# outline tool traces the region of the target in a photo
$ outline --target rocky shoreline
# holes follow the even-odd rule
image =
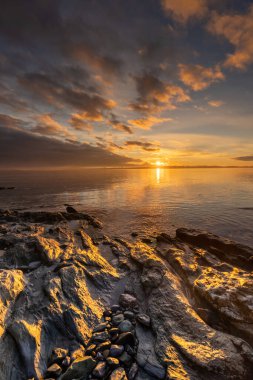
[[[129,240],[105,235],[100,221],[87,214],[76,212],[68,206],[66,212],[20,212],[0,209],[0,380],[56,379],[65,380],[79,379],[142,380],[158,379],[193,380],[251,380],[253,375],[253,249],[202,231],[178,229],[174,238],[163,232],[152,236],[129,234]]]

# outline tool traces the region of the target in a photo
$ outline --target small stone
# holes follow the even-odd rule
[[[111,339],[112,342],[116,342],[119,336],[119,334],[116,334],[112,336]]]
[[[96,361],[90,356],[86,356],[82,358],[80,358],[75,360],[63,375],[62,374],[61,380],[71,380],[81,378],[88,378],[89,374],[92,372],[96,365]]]
[[[81,347],[72,352],[70,356],[71,356],[71,360],[73,361],[79,358],[83,358],[85,355],[85,351],[84,347]]]
[[[124,347],[121,345],[112,345],[110,349],[110,356],[113,357],[119,357],[123,352],[124,351]]]
[[[118,325],[124,320],[124,316],[123,314],[119,314],[114,316],[113,315],[112,322],[114,325]]]
[[[106,317],[104,318],[106,322],[110,322],[111,321],[111,317]]]
[[[96,355],[96,359],[99,360],[104,360],[104,357],[101,352],[98,352]]]
[[[124,314],[125,318],[131,320],[132,321],[133,320],[135,316],[133,312],[131,311],[125,311]]]
[[[134,380],[138,372],[138,367],[137,363],[133,363],[129,371],[128,375],[128,379],[130,380]]]
[[[120,367],[116,369],[112,372],[112,373],[109,379],[112,380],[127,380],[127,378],[125,370],[121,367]]]
[[[137,306],[138,305],[136,297],[133,296],[133,295],[126,293],[124,293],[120,295],[119,300],[120,305],[125,308],[129,308],[131,309]]]
[[[125,365],[129,365],[131,363],[132,359],[132,358],[128,353],[124,351],[120,357],[119,358],[120,362],[124,364]]]
[[[108,350],[104,350],[102,353],[103,357],[106,359],[109,355],[110,351],[107,349]]]
[[[106,360],[106,363],[112,368],[117,368],[115,367],[119,366],[119,360],[116,358],[112,357],[108,357]]]
[[[73,207],[68,205],[66,208],[67,213],[77,213],[77,210],[73,208]]]
[[[93,371],[93,375],[98,378],[103,378],[105,376],[106,372],[106,364],[105,362],[101,362],[97,364]]]
[[[62,361],[62,366],[64,367],[68,367],[71,363],[71,358],[69,356],[65,356],[67,357]]]
[[[135,349],[130,346],[131,345],[126,345],[125,348],[126,352],[131,356],[134,356],[136,353]]]
[[[112,305],[111,307],[111,311],[114,313],[120,309],[120,306],[118,305]]]
[[[47,375],[50,376],[56,377],[60,375],[62,371],[61,367],[58,364],[54,363],[54,364],[50,366],[47,370]]]
[[[50,358],[52,363],[58,363],[58,364],[62,362],[63,359],[67,356],[68,352],[68,350],[61,348],[55,348],[52,352],[51,358]]]
[[[143,325],[147,327],[151,326],[150,325],[150,317],[148,315],[144,314],[138,314],[136,319],[137,319],[138,322]]]
[[[106,322],[102,323],[98,325],[94,328],[93,333],[100,332],[104,331],[108,326],[108,324],[109,323]]]
[[[86,355],[90,355],[92,352],[93,351],[95,350],[97,346],[94,344],[92,344],[88,346],[86,350]]]
[[[119,332],[119,328],[113,327],[115,328],[111,328],[109,331],[109,334],[112,336],[118,334]]]
[[[109,349],[111,345],[111,343],[108,339],[108,341],[102,343],[97,347],[97,351],[104,351],[105,349]]]
[[[133,326],[131,322],[127,320],[125,320],[121,322],[118,327],[120,328],[118,329],[122,332],[128,332],[133,330]]]
[[[120,334],[117,340],[117,344],[122,344],[124,345],[128,344],[132,346],[135,344],[135,338],[132,332],[125,332]]]
[[[138,233],[136,232],[132,232],[131,235],[133,237],[137,237],[138,235]]]
[[[104,311],[103,314],[104,317],[110,317],[112,313],[111,310],[108,309]]]
[[[104,342],[109,339],[109,335],[108,332],[104,331],[102,332],[94,333],[92,336],[92,341],[100,343]]]

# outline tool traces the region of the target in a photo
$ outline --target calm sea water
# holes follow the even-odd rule
[[[0,186],[16,186],[15,190],[8,190],[0,191],[0,208],[7,208],[27,210],[64,210],[64,203],[69,203],[81,211],[89,212],[102,220],[105,224],[107,231],[113,234],[127,236],[131,231],[143,232],[150,232],[161,231],[171,233],[178,227],[187,227],[204,229],[249,245],[253,246],[253,169],[153,169],[89,169],[69,172],[65,171],[45,172],[0,172]]]

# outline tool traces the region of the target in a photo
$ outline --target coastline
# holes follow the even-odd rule
[[[0,210],[0,242],[1,310],[0,379],[46,379],[52,377],[62,379],[87,378],[121,379],[125,378],[141,380],[148,379],[230,379],[249,380],[253,370],[253,322],[252,318],[253,302],[252,272],[253,266],[253,249],[202,231],[183,229],[177,229],[175,237],[162,233],[144,237],[134,233],[127,239],[105,235],[102,224],[95,218],[85,213],[51,212],[21,212]],[[123,332],[132,334],[127,343],[122,343],[120,336]],[[122,346],[120,355],[112,356],[112,346]],[[110,333],[111,329],[117,329],[115,342]],[[127,325],[130,330],[126,332],[119,327],[122,322],[125,330]],[[109,347],[109,355],[105,358],[104,353]],[[55,364],[55,373],[48,369]],[[107,360],[110,355],[116,360]]]

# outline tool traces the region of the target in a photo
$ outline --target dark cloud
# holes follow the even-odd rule
[[[253,161],[253,155],[251,156],[243,156],[234,158],[235,160],[242,161]]]
[[[73,166],[109,166],[126,165],[134,161],[130,159],[113,153],[101,148],[92,146],[86,143],[79,144],[70,140],[65,142],[55,139],[43,136],[39,136],[22,129],[23,122],[5,115],[1,115],[0,120],[0,166],[5,167],[25,168],[34,167],[50,167]]]
[[[116,130],[130,134],[133,134],[133,132],[132,128],[124,123],[120,122],[114,114],[111,114],[111,124],[115,130]]]
[[[136,141],[132,140],[134,141],[127,141],[125,142],[125,146],[130,147],[134,146],[135,147],[139,147],[144,150],[146,151],[150,151],[150,152],[154,151],[158,151],[161,149],[156,145],[158,144],[150,143],[151,142]]]

